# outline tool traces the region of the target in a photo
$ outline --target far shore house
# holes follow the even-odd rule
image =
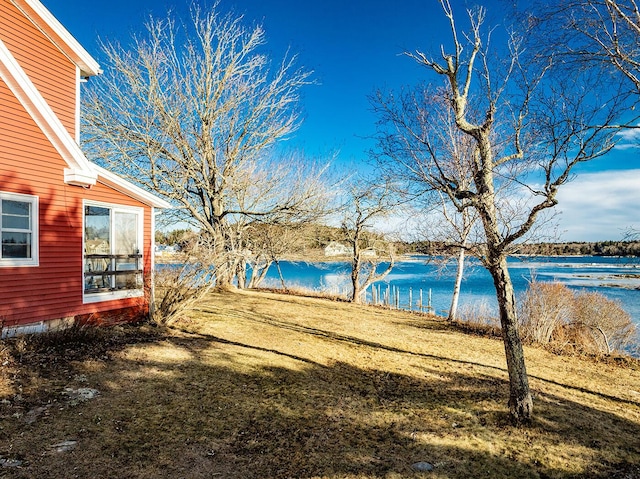
[[[101,73],[98,64],[38,0],[0,0],[0,325],[3,337],[25,332],[37,332],[79,321],[100,323],[134,319],[148,314],[154,249],[154,209],[171,207],[163,200],[88,161],[78,145],[79,134],[80,86],[87,78]]]
[[[336,241],[331,241],[325,246],[324,251],[324,256],[348,256],[351,252],[350,248],[346,245],[343,244]]]

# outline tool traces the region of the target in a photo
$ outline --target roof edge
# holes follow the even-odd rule
[[[11,0],[14,5],[18,8],[66,55],[80,68],[83,77],[95,76],[103,72],[98,63],[80,44],[71,34],[50,12],[39,0]]]
[[[53,146],[72,171],[78,173],[83,172],[77,177],[88,179],[87,187],[95,183],[96,175],[91,164],[86,158],[79,146],[71,136],[14,57],[4,43],[0,39],[0,77],[12,92]]]
[[[137,200],[149,206],[164,209],[168,209],[173,207],[169,202],[132,183],[118,175],[104,168],[92,163],[92,167],[98,173],[98,182],[103,184]]]

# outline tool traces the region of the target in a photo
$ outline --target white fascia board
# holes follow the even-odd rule
[[[95,184],[97,176],[90,163],[86,158],[80,148],[63,125],[1,39],[0,41],[0,77],[9,88],[61,156],[69,166],[65,173],[65,181],[68,177],[68,171],[73,180],[70,184],[80,186],[91,186]]]
[[[98,175],[98,181],[109,187],[129,196],[149,206],[156,208],[167,209],[172,208],[171,204],[146,190],[130,182],[110,171],[92,163],[92,166]]]
[[[80,44],[70,33],[49,11],[39,0],[12,0],[12,3],[24,13],[56,46],[80,68],[83,77],[93,76],[103,73],[98,63]]]

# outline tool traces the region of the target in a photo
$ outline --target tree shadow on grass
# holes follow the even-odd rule
[[[92,386],[101,390],[101,397],[78,407],[59,410],[48,419],[26,426],[17,435],[2,438],[24,458],[24,467],[2,470],[6,477],[195,478],[399,478],[424,476],[410,467],[414,462],[427,461],[435,465],[434,476],[452,478],[487,477],[530,478],[607,477],[616,463],[640,464],[640,427],[637,423],[554,394],[537,398],[536,420],[529,426],[517,428],[509,426],[504,395],[507,387],[504,379],[486,374],[442,373],[425,364],[424,375],[408,375],[336,361],[326,365],[294,354],[206,335],[170,337],[154,346],[167,354],[120,357],[106,364],[101,372],[86,371]],[[58,454],[48,447],[71,437],[79,443],[75,450]],[[564,461],[546,459],[564,450]],[[283,360],[292,367],[281,366]]]
[[[306,326],[297,322],[283,320],[255,311],[246,314],[238,313],[238,318],[248,321],[274,326],[281,329],[310,335],[339,343],[344,343],[397,353],[413,356],[446,361],[468,366],[479,366],[483,368],[492,369],[507,374],[506,368],[465,360],[451,358],[395,347],[390,345],[336,332],[332,330]],[[591,394],[616,402],[633,406],[640,406],[640,402],[622,398],[604,393],[538,376],[529,373],[529,377],[546,383],[580,392]],[[426,325],[427,329],[441,330],[448,330],[445,326],[439,326],[436,321],[434,328]],[[204,313],[216,314],[215,310],[201,309],[197,310]]]

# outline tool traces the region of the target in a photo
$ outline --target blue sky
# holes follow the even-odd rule
[[[377,88],[397,89],[404,85],[412,85],[426,78],[424,69],[401,53],[413,50],[438,51],[443,39],[448,40],[448,26],[436,0],[403,0],[396,2],[376,0],[324,0],[320,2],[305,2],[298,0],[220,0],[220,8],[242,14],[249,23],[259,22],[265,27],[269,51],[275,59],[280,59],[288,49],[299,56],[299,64],[311,70],[317,83],[303,90],[304,121],[301,128],[290,141],[293,146],[319,158],[336,155],[341,164],[358,164],[367,158],[367,150],[374,145],[369,138],[375,131],[375,117],[371,112],[367,97]],[[632,226],[640,229],[640,151],[636,148],[618,148],[611,154],[586,166],[560,195],[560,240],[592,241],[622,238],[626,229]],[[126,42],[134,32],[141,31],[148,14],[163,17],[169,9],[186,17],[191,0],[112,0],[108,2],[71,0],[40,0],[99,62],[98,38]],[[481,2],[487,7],[489,24],[495,24],[491,17],[501,14],[505,1],[493,0]],[[456,0],[455,5],[464,4]]]

